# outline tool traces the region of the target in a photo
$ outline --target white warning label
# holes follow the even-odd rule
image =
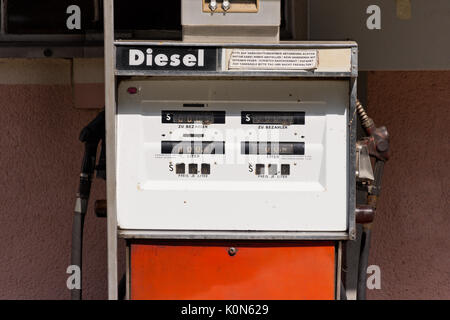
[[[260,49],[232,49],[228,65],[228,70],[259,70],[282,71],[309,70],[317,68],[318,62],[318,57],[317,50],[312,50],[284,49],[280,50]]]

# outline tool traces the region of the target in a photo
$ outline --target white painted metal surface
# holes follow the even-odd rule
[[[226,12],[220,12],[220,10],[214,12],[204,11],[202,5],[203,1],[199,0],[182,0],[182,16],[181,20],[183,28],[183,41],[209,43],[213,42],[254,43],[275,43],[279,42],[279,33],[281,17],[281,9],[280,0],[260,0],[257,11],[245,12],[233,12],[233,10]],[[232,7],[238,3],[232,2]],[[221,8],[223,2],[219,2]]]
[[[250,26],[254,27],[263,26],[274,26],[278,27],[280,25],[281,11],[280,0],[263,0],[259,1],[259,8],[258,12],[242,12],[236,13],[230,12],[226,13],[216,12],[218,13],[202,12],[202,0],[182,0],[182,26],[208,26],[212,28],[214,26]]]
[[[120,82],[119,91],[117,144],[117,216],[119,228],[134,230],[194,230],[275,231],[347,231],[348,161],[348,130],[349,82],[345,80],[298,80],[294,81],[244,80],[142,80]],[[225,124],[162,124],[162,111],[198,111],[225,111]],[[242,142],[305,142],[305,155],[242,155]],[[213,141],[225,143],[225,154],[162,154],[162,141]],[[256,111],[305,112],[305,125],[290,125],[242,124],[241,116]],[[176,174],[176,164],[185,164],[185,174]],[[201,174],[201,164],[210,164],[210,174]],[[199,174],[189,174],[189,164],[197,165]],[[257,165],[264,166],[264,174],[255,174]],[[127,88],[137,88],[137,94],[130,94]],[[289,173],[281,171],[282,165],[289,166]]]
[[[117,222],[116,191],[116,176],[115,172],[116,164],[116,134],[117,130],[116,123],[117,118],[116,113],[116,78],[114,72],[115,68],[114,39],[114,0],[106,0],[104,3],[104,26],[105,48],[105,118],[106,143],[107,145],[106,151],[107,171],[107,206],[108,210],[107,221],[107,227],[108,267],[108,299],[113,300],[118,300],[118,280],[117,239]]]

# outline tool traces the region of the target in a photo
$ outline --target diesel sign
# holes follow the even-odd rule
[[[153,62],[157,66],[163,67],[168,66],[177,67],[182,64],[187,67],[204,67],[204,49],[197,49],[197,55],[191,54],[186,54],[182,58],[180,54],[174,54],[169,57],[169,56],[163,53],[160,53],[155,56],[153,54],[153,49],[147,49],[145,53],[138,49],[129,49],[129,66],[140,66],[144,64],[144,63],[149,66],[153,66]]]
[[[217,63],[217,48],[202,48],[180,47],[117,47],[117,70],[178,70],[187,71],[191,70],[200,71],[215,71]]]

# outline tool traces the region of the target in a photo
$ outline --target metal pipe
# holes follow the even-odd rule
[[[358,270],[358,277],[357,296],[357,300],[366,300],[366,282],[368,263],[370,250],[371,232],[371,228],[369,223],[368,225],[364,225],[361,237],[361,243],[359,263]]]
[[[105,60],[105,91],[106,131],[109,132],[108,137],[108,148],[106,151],[107,164],[106,169],[107,180],[112,181],[107,187],[107,203],[109,212],[107,219],[107,233],[108,237],[107,241],[108,253],[108,298],[111,300],[117,300],[118,296],[117,292],[118,280],[117,243],[117,232],[116,207],[114,202],[116,190],[114,180],[115,182],[116,154],[116,143],[115,130],[116,94],[115,57],[116,47],[115,45],[114,0],[103,1],[104,15],[104,38]]]

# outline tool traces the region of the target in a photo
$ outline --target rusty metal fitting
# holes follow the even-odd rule
[[[374,221],[375,213],[375,208],[369,205],[358,205],[356,209],[356,222],[359,224],[368,224],[373,222]]]
[[[105,200],[97,200],[95,203],[94,211],[97,217],[102,218],[103,218],[107,217],[107,201]]]
[[[378,195],[369,194],[367,198],[368,205],[372,208],[376,209],[378,200]]]

